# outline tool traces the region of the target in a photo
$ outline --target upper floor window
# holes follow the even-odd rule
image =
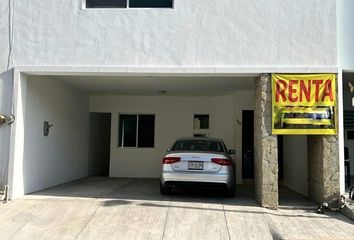
[[[127,6],[127,0],[86,0],[86,8],[126,8]]]
[[[86,0],[85,3],[86,8],[172,8],[173,6],[173,0]]]
[[[171,0],[128,0],[129,2],[129,7],[132,8],[172,8],[173,6],[173,1]]]

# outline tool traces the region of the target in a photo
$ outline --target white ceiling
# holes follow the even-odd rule
[[[91,94],[108,94],[131,95],[144,95],[148,96],[159,95],[156,91],[161,90],[167,91],[166,96],[212,96],[228,94],[236,90],[250,90],[254,89],[254,83],[255,77],[246,76],[244,77],[187,77],[173,76],[169,77],[125,76],[49,76],[81,90],[82,90]]]

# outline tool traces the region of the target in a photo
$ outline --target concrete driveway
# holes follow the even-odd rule
[[[259,207],[252,197],[253,193],[250,187],[239,187],[235,198],[221,198],[217,192],[211,192],[180,191],[171,196],[161,196],[159,192],[158,180],[128,179],[120,179],[97,177],[77,181],[32,194],[6,204],[0,205],[0,239],[130,239],[204,239],[350,239],[354,239],[354,226],[352,221],[339,213],[327,213],[323,215],[315,213],[316,207],[306,199],[290,191],[283,189],[280,209],[275,211]]]

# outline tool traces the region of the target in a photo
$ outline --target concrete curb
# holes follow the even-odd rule
[[[340,210],[342,214],[343,214],[349,218],[353,221],[354,221],[354,206],[349,206],[347,205],[345,206]]]

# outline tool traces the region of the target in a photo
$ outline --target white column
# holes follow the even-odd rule
[[[343,91],[342,72],[342,68],[338,69],[338,75],[337,79],[338,85],[338,94],[337,98],[338,114],[338,140],[339,150],[338,148],[339,154],[339,160],[340,180],[340,194],[344,194],[345,190],[345,177],[344,156],[344,133],[345,135],[344,128],[344,120],[343,113],[344,109],[343,104]]]
[[[13,101],[13,113],[15,117],[15,122],[11,126],[10,146],[9,167],[8,181],[9,189],[9,198],[14,199],[23,195],[24,195],[23,171],[24,135],[24,123],[26,104],[27,78],[27,76],[15,70],[14,73]]]

